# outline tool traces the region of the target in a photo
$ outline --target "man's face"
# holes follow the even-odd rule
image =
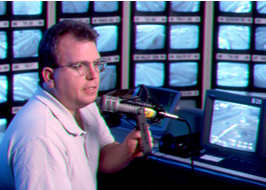
[[[64,104],[66,107],[72,111],[85,106],[95,101],[98,92],[99,84],[99,73],[94,68],[93,63],[100,58],[98,51],[94,42],[86,41],[79,41],[69,34],[64,35],[59,42],[57,51],[58,63],[61,67],[55,69],[54,76],[54,88],[52,92],[60,102]],[[73,63],[83,62],[88,66],[87,71],[84,75],[82,75],[74,69],[70,67],[64,67]]]

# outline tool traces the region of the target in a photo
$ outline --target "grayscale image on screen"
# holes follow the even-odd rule
[[[226,147],[238,150],[251,152],[255,152],[256,143],[258,135],[258,131],[260,112],[260,108],[255,106],[247,105],[218,100],[215,100],[214,104],[211,128],[210,135],[210,143],[225,147]]]

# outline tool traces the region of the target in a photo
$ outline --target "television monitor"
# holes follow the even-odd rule
[[[198,84],[197,77],[198,79],[198,63],[196,62],[172,62],[171,61],[170,66],[169,83],[171,87],[181,87],[194,86]]]
[[[4,118],[0,118],[0,144],[1,142],[3,137],[6,129],[7,127],[7,120]]]
[[[136,10],[140,12],[164,12],[166,9],[166,2],[160,1],[136,1]]]
[[[217,79],[216,83],[218,86],[231,87],[247,87],[249,82],[249,67],[248,63],[234,62],[218,62],[217,65]]]
[[[88,12],[89,6],[89,2],[85,1],[62,1],[62,10],[61,10],[63,14],[70,14],[74,13],[72,14],[79,13],[84,13]]]
[[[262,151],[263,146],[261,140],[263,134],[266,126],[265,123],[266,114],[265,105],[265,101],[262,97],[258,97],[244,94],[244,93],[231,92],[220,90],[207,90],[205,100],[203,126],[201,138],[201,143],[207,150],[211,148],[218,152],[222,152],[231,156],[241,155],[246,156],[260,156]]]
[[[4,31],[0,31],[0,59],[5,59],[7,56],[7,33]]]
[[[186,12],[184,13],[191,12],[198,12],[200,9],[200,2],[198,1],[171,1],[170,3],[171,7],[171,11],[176,12]]]
[[[159,87],[163,86],[165,77],[165,71],[164,73],[165,68],[165,64],[164,63],[156,62],[137,62],[135,65],[135,86],[141,85],[141,84],[149,86]]]
[[[13,45],[12,43],[13,50],[13,54],[14,58],[35,57],[39,56],[38,55],[38,48],[39,42],[42,36],[42,34],[41,30],[37,29],[26,29],[24,30],[14,30],[13,33]]]
[[[221,12],[230,13],[250,13],[252,10],[252,2],[248,1],[220,1],[219,4],[219,9]]]
[[[175,24],[170,26],[170,48],[179,50],[182,49],[195,49],[199,47],[199,25],[191,24]]]
[[[224,25],[220,24],[218,30],[218,47],[219,49],[230,50],[249,50],[250,48],[251,30],[250,26],[240,25],[234,25],[226,24]]]
[[[161,106],[165,112],[173,114],[179,102],[181,95],[179,91],[167,88],[155,87],[145,85],[141,85],[135,89],[133,96],[135,96],[139,97],[142,102],[153,105]],[[150,124],[150,127],[153,137],[158,138],[159,138],[164,134],[167,127],[171,119],[168,118],[164,118],[159,121],[154,123],[151,119],[146,121]]]
[[[257,12],[261,14],[266,14],[266,5],[265,7],[266,3],[265,1],[259,1],[257,2],[256,3],[257,6],[256,7]]]
[[[29,72],[25,73],[18,73],[13,75],[13,100],[16,101],[25,101],[31,97],[38,87],[39,77],[37,72]]]
[[[164,48],[165,46],[166,34],[165,29],[165,25],[157,24],[137,24],[136,27],[136,31],[135,48],[138,50],[160,50]]]
[[[38,15],[42,14],[42,1],[13,1],[12,11],[13,15]]]
[[[119,37],[118,32],[118,26],[116,25],[106,25],[102,26],[95,26],[94,28],[97,32],[99,35],[98,39],[97,40],[97,47],[100,53],[101,52],[106,52],[113,51],[117,50],[118,46]]]
[[[117,84],[117,66],[115,65],[107,65],[107,66],[104,71],[100,73],[100,86],[99,90],[101,91],[105,91],[110,90],[115,88]]]
[[[118,11],[119,6],[119,2],[115,1],[94,1],[94,12],[101,13],[115,12]]]
[[[258,26],[260,27],[256,27],[255,30],[255,48],[256,50],[265,51],[266,49],[266,27],[264,26]]]
[[[0,15],[5,15],[6,13],[7,7],[6,6],[6,2],[4,1],[0,1]]]
[[[266,64],[264,63],[262,64],[254,64],[254,86],[260,88],[266,88],[266,74],[265,76],[266,70]]]
[[[0,75],[0,103],[3,103],[7,101],[7,95],[8,87],[8,83],[7,76],[3,75]]]

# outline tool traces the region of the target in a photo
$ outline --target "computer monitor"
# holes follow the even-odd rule
[[[266,113],[265,112],[265,101],[262,97],[258,97],[249,95],[239,94],[231,92],[219,90],[207,90],[205,102],[204,115],[203,129],[201,137],[201,144],[206,148],[215,148],[231,154],[252,155],[256,156],[263,155],[263,144],[262,139],[264,134]]]
[[[167,88],[154,87],[145,85],[139,85],[141,86],[137,87],[135,92],[137,97],[138,96],[141,100],[141,101],[152,105],[156,105],[159,106],[166,112],[173,114],[179,102],[181,95],[179,91]],[[170,120],[169,118],[163,118],[157,123],[153,123],[150,119],[146,121],[150,124],[150,128],[152,133],[154,137],[161,137],[165,131],[168,124],[169,124]]]

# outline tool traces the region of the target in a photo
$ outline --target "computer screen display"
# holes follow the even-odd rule
[[[218,47],[219,49],[232,50],[246,50],[250,49],[251,30],[250,26],[238,25],[233,25],[227,24],[229,25],[219,25],[218,34]]]
[[[140,12],[162,12],[166,10],[166,2],[160,1],[136,1],[136,10]]]
[[[198,81],[197,82],[198,70],[198,63],[196,62],[171,62],[170,65],[170,71],[169,80],[170,86],[177,87],[181,87],[192,86],[197,85]]]
[[[159,87],[163,86],[165,77],[165,71],[164,73],[165,65],[166,64],[159,62],[137,62],[135,66],[135,86],[141,85],[141,84],[149,86]]]
[[[5,1],[1,1],[0,4],[0,15],[5,15],[6,13],[6,2]]]
[[[258,136],[260,116],[260,111],[261,111],[260,107],[221,100],[214,100],[213,107],[213,111],[211,121],[210,131],[209,142],[216,145],[243,151],[255,152]]]
[[[0,103],[6,102],[7,100],[7,91],[8,87],[7,76],[3,75],[0,75]]]
[[[171,25],[170,28],[170,48],[179,50],[182,49],[195,49],[199,47],[199,25],[185,24],[179,24],[175,25]]]
[[[115,65],[107,65],[107,66],[104,71],[100,73],[100,86],[99,90],[102,91],[110,90],[115,88],[117,83],[117,66]]]
[[[5,31],[0,31],[0,59],[5,59],[7,56],[7,35]]]
[[[262,97],[250,96],[245,93],[237,92],[232,92],[221,90],[207,90],[205,99],[204,118],[201,142],[204,147],[211,147],[216,148],[223,151],[234,153],[257,154],[261,146],[261,140],[265,126],[264,118],[265,102]]]
[[[42,34],[41,30],[35,29],[30,29],[28,30],[17,30],[13,31],[13,45],[12,43],[13,50],[13,54],[14,58],[35,57],[39,56],[38,55],[38,48],[39,42],[42,36]]]
[[[255,32],[255,49],[257,50],[266,51],[266,27],[264,26],[259,26],[261,27],[256,27]]]
[[[24,101],[30,98],[36,90],[38,86],[39,78],[38,73],[36,72],[29,72],[25,73],[13,74],[13,100],[16,101]]]
[[[200,2],[198,1],[171,1],[170,6],[171,4],[171,11],[176,12],[198,12],[200,8]]]
[[[40,15],[42,12],[42,1],[13,1],[12,12],[15,15]]]
[[[94,1],[94,11],[97,12],[101,13],[114,12],[118,11],[119,7],[119,2],[115,1]]]
[[[222,61],[217,63],[217,82],[216,80],[217,85],[227,87],[247,87],[249,82],[249,72],[250,72],[248,63],[234,62],[222,62]]]
[[[266,74],[265,76],[266,70],[266,65],[265,63],[263,64],[255,64],[254,67],[254,86],[260,88],[266,88]]]
[[[3,137],[6,129],[7,127],[7,120],[3,118],[0,118],[0,144],[1,142]]]
[[[66,14],[79,13],[84,13],[88,12],[89,6],[89,2],[85,1],[62,1],[62,13]]]
[[[219,9],[221,12],[232,13],[247,13],[251,12],[252,8],[252,3],[249,1],[220,1],[219,4]]]
[[[164,48],[165,46],[165,37],[166,39],[165,25],[155,24],[140,24],[136,25],[136,35],[135,48],[138,50],[159,50]]]
[[[118,42],[118,26],[114,25],[106,25],[102,26],[97,26],[93,28],[98,32],[99,36],[97,40],[97,47],[100,52],[106,52],[113,51],[117,50]]]

